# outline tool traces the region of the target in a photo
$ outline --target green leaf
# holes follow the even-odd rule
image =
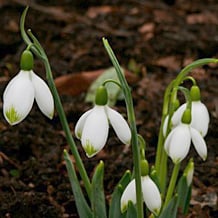
[[[137,217],[137,213],[135,205],[130,201],[128,203],[128,207],[126,215],[126,218],[133,218]]]
[[[96,89],[100,86],[107,80],[113,80],[118,83],[119,83],[119,78],[118,80],[117,74],[115,68],[111,67],[106,70],[93,82],[88,91],[85,100],[87,102],[95,102],[95,95]],[[119,86],[111,82],[107,82],[105,86],[107,88],[108,96],[108,105],[111,106],[115,105],[115,104],[118,99],[122,101],[123,97],[121,90]]]
[[[86,201],[86,200],[82,192],[79,181],[78,180],[74,167],[67,151],[65,149],[64,151],[64,158],[66,162],[66,166],[67,168],[68,174],[73,192],[77,209],[79,214],[79,217],[84,217],[91,218],[92,216],[92,212]]]
[[[170,201],[168,205],[163,209],[161,213],[158,217],[159,218],[177,218],[178,202],[178,197],[177,195],[173,197]]]
[[[104,165],[103,161],[100,161],[100,162],[96,168],[92,179],[92,184],[91,197],[91,201],[93,213],[93,217],[96,218],[105,218],[107,217],[106,212],[105,198],[104,191],[103,183],[104,173]]]
[[[188,186],[187,181],[185,176],[183,175],[180,179],[178,183],[177,191],[178,195],[178,202],[179,206],[182,210],[182,212],[183,214],[187,214],[190,202],[191,197],[192,185]]]
[[[109,213],[109,218],[119,218],[126,217],[124,216],[126,215],[121,213],[120,202],[121,197],[124,190],[131,180],[131,174],[129,170],[127,171],[126,171],[122,178],[120,180],[118,184],[115,188],[114,192],[113,192],[110,204]]]

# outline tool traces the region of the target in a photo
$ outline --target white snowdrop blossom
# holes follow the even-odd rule
[[[209,124],[209,113],[206,106],[199,100],[200,101],[192,101],[192,107],[191,111],[192,119],[190,125],[201,133],[202,136],[205,137],[207,133]],[[178,108],[173,115],[171,120],[173,126],[177,126],[180,122],[181,124],[181,118],[187,106],[187,104],[185,103]]]
[[[20,72],[10,81],[5,90],[3,96],[3,111],[5,119],[7,120],[9,124],[14,125],[19,123],[26,118],[32,107],[34,100],[35,99],[42,113],[51,119],[54,113],[54,102],[53,97],[46,83],[38,76],[31,70],[20,70]]]
[[[191,125],[183,123],[179,123],[174,129],[173,128],[167,137],[165,141],[164,146],[165,150],[175,164],[181,162],[187,155],[189,151],[191,143],[191,140],[197,152],[202,159],[205,160],[207,156],[207,149],[206,144],[202,136],[199,132],[199,131],[192,127]]]
[[[157,216],[158,215],[161,208],[161,196],[159,190],[156,185],[151,179],[148,175],[141,177],[141,181],[142,189],[143,199],[148,209]],[[127,186],[124,191],[121,197],[121,211],[124,212],[126,211],[128,206],[128,202],[130,201],[134,204],[136,204],[136,190],[135,179],[133,179]]]
[[[108,135],[109,127],[109,123],[111,124],[116,134],[121,141],[125,144],[129,145],[131,140],[131,132],[129,127],[122,115],[117,112],[106,105],[94,105],[96,106],[83,114],[78,121],[75,127],[75,133],[76,137],[80,139],[87,156],[90,157],[94,156],[96,154],[105,146]]]

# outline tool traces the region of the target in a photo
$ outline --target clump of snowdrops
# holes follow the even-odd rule
[[[116,218],[169,217],[173,218],[177,216],[177,212],[179,208],[185,215],[188,211],[192,186],[192,180],[194,172],[194,159],[187,160],[187,156],[192,145],[203,161],[207,159],[207,147],[204,138],[207,134],[209,122],[209,114],[206,106],[202,103],[200,89],[195,79],[188,75],[192,70],[208,63],[217,63],[218,59],[200,59],[186,66],[166,88],[163,103],[162,117],[157,146],[155,163],[152,165],[148,163],[145,153],[145,139],[137,132],[133,102],[131,91],[116,57],[107,39],[103,38],[103,44],[117,73],[118,81],[110,79],[103,82],[96,90],[94,106],[80,117],[75,127],[75,135],[80,141],[88,158],[91,158],[104,148],[108,137],[109,125],[113,128],[121,143],[131,147],[133,155],[133,169],[126,170],[119,182],[112,192],[110,202],[106,204],[104,193],[104,164],[101,160],[96,167],[92,178],[89,177],[72,136],[53,78],[48,57],[38,40],[29,29],[26,33],[24,26],[26,15],[28,8],[26,8],[21,17],[20,26],[22,38],[27,46],[21,55],[19,72],[8,84],[3,95],[3,115],[10,125],[16,125],[23,121],[30,111],[35,100],[44,115],[52,119],[55,109],[58,114],[68,143],[75,160],[75,166],[71,161],[68,152],[64,150],[64,156],[79,216],[83,218],[107,218]],[[113,83],[121,89],[126,105],[127,121],[123,116],[108,105],[108,96],[107,83]],[[46,73],[47,83],[40,78],[34,71],[34,58],[40,59],[44,65]],[[185,103],[181,104],[178,98],[178,91],[185,96]],[[84,186],[82,191],[75,167],[77,168]],[[192,85],[188,88],[183,86],[185,80],[190,80]],[[168,172],[168,157],[173,167],[172,173]],[[182,173],[180,166],[182,161],[186,161],[186,166]]]

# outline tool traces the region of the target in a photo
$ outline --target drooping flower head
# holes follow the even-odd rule
[[[5,119],[7,120],[9,124],[14,125],[19,123],[26,118],[32,107],[34,100],[35,99],[42,113],[48,117],[48,118],[52,119],[54,112],[54,102],[53,97],[46,83],[38,76],[32,71],[33,67],[33,55],[29,50],[25,50],[22,54],[20,64],[21,69],[19,73],[9,82],[3,94],[3,111]]]
[[[109,123],[111,124],[116,134],[121,141],[125,144],[130,144],[131,138],[131,132],[127,123],[121,114],[120,114],[108,106],[107,105],[107,91],[104,86],[100,86],[97,90],[96,93],[95,106],[83,114],[78,121],[75,127],[75,131],[76,137],[80,139],[87,156],[91,157],[98,153],[104,146],[106,142],[108,135],[109,127]]]
[[[148,168],[147,170],[148,165],[146,160],[143,160],[143,166],[142,170],[141,183],[142,189],[143,199],[148,209],[157,216],[159,214],[161,207],[162,202],[161,201],[161,197],[160,192],[157,186],[149,176],[148,173]],[[127,186],[122,194],[120,204],[122,213],[126,211],[128,207],[128,203],[131,201],[134,204],[136,204],[136,182],[134,178]]]
[[[190,109],[186,109],[183,114],[180,123],[174,128],[171,131],[168,135],[165,141],[164,146],[165,150],[175,164],[181,162],[187,155],[189,151],[191,143],[191,140],[197,152],[202,159],[205,160],[207,156],[207,149],[206,144],[202,136],[199,132],[199,131],[192,127],[190,123],[191,123],[191,111]]]
[[[201,101],[201,99],[200,90],[198,86],[195,85],[191,87],[190,94],[192,101],[192,107],[191,111],[192,119],[190,124],[191,126],[192,127],[199,131],[202,136],[205,137],[207,133],[209,124],[209,115],[208,111],[206,107]],[[172,122],[173,126],[177,126],[181,121],[182,116],[187,106],[187,103],[184,103],[184,104],[180,106],[174,114],[173,113]]]

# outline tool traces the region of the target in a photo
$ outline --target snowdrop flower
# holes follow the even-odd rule
[[[141,177],[141,181],[142,189],[143,199],[148,209],[157,216],[158,215],[161,208],[161,196],[159,190],[156,185],[151,179],[148,175]],[[135,179],[133,179],[127,186],[124,191],[121,197],[121,211],[122,213],[126,211],[128,206],[128,202],[130,201],[134,204],[136,204],[136,188]]]
[[[192,100],[192,120],[190,124],[191,126],[192,127],[199,131],[204,138],[207,133],[209,124],[209,115],[208,111],[206,107],[200,100],[200,91],[198,86],[192,86],[190,93]],[[173,126],[177,126],[181,121],[182,116],[184,111],[185,111],[187,105],[186,103],[182,105],[181,105],[173,115],[172,118],[172,122]]]
[[[130,144],[131,138],[131,132],[127,123],[123,117],[119,113],[107,106],[107,92],[105,86],[101,86],[97,89],[96,93],[95,106],[83,114],[78,121],[75,127],[75,133],[76,137],[80,139],[87,156],[91,157],[98,153],[104,146],[106,142],[108,135],[109,127],[109,123],[111,124],[116,134],[121,141],[125,144]]]
[[[191,113],[190,109],[186,109],[183,114],[181,123],[176,126],[169,134],[166,139],[164,145],[165,150],[167,153],[171,158],[175,164],[180,162],[186,157],[188,153],[190,148],[191,142],[192,141],[195,148],[200,157],[204,160],[206,159],[207,155],[207,149],[206,144],[202,136],[199,132],[199,131],[194,128],[189,124],[191,120]]]
[[[34,100],[35,99],[40,109],[44,115],[51,119],[54,113],[54,103],[52,95],[46,83],[32,71],[33,65],[33,56],[31,52],[26,50],[22,53],[21,60],[21,65],[20,63],[21,68],[20,72],[10,81],[5,90],[3,96],[3,111],[5,119],[7,120],[9,124],[14,125],[19,123],[26,118],[32,107]]]

